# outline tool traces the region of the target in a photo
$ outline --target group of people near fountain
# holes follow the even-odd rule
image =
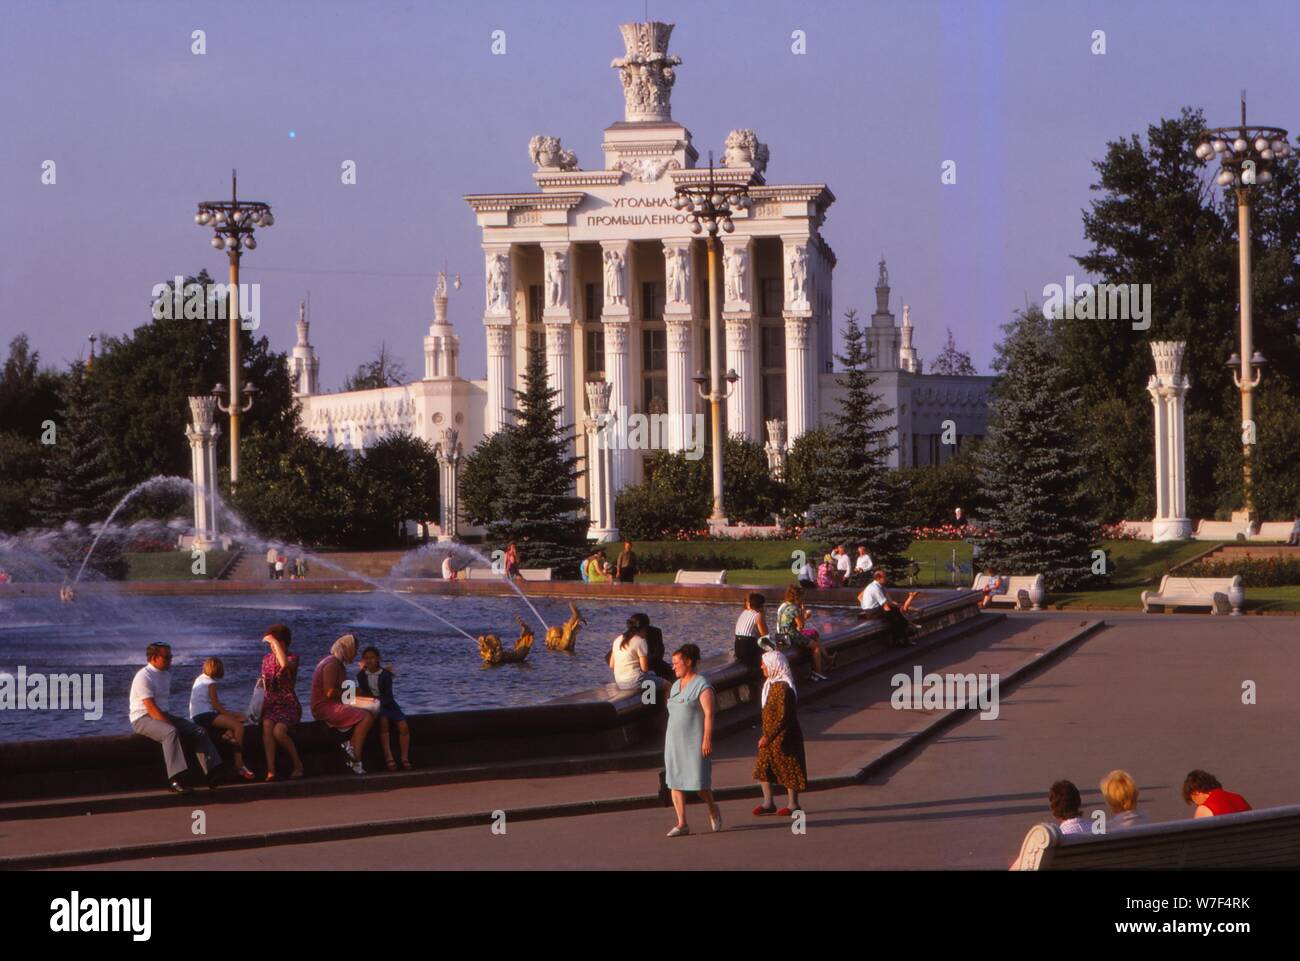
[[[308,572],[308,562],[303,554],[286,555],[273,546],[267,549],[265,557],[268,570],[268,579],[273,580],[283,580],[286,576],[292,580],[305,579]]]
[[[235,776],[251,782],[257,775],[244,764],[244,741],[249,721],[261,724],[267,781],[278,780],[277,755],[282,748],[291,764],[289,779],[300,779],[305,771],[292,734],[302,718],[302,706],[295,691],[300,657],[291,651],[292,637],[288,626],[276,623],[266,630],[262,641],[267,645],[248,714],[233,710],[223,704],[219,691],[226,667],[220,658],[208,657],[191,688],[188,718],[169,712],[172,650],[164,641],[150,644],[146,651],[147,664],[135,674],[130,693],[129,718],[134,731],[161,744],[171,792],[186,794],[193,789],[185,749],[193,750],[209,788],[216,788],[222,779],[223,760],[214,742],[224,740],[231,744]],[[401,767],[410,770],[410,726],[393,693],[393,665],[382,665],[380,652],[373,646],[361,650],[361,666],[355,677],[355,696],[347,683],[349,667],[359,659],[356,636],[348,633],[338,638],[312,673],[310,704],[313,716],[338,735],[346,769],[358,775],[365,773],[361,758],[367,737],[378,719],[381,743],[388,770],[398,770],[390,735],[397,729]]]

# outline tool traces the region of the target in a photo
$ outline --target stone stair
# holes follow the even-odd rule
[[[386,578],[395,565],[407,551],[397,549],[380,551],[332,552],[320,555],[323,559],[362,576],[373,579]],[[247,550],[224,579],[235,581],[268,581],[264,551]],[[335,580],[344,575],[309,557],[307,580]],[[427,569],[413,570],[411,576],[439,576],[435,564],[432,560],[426,565]]]

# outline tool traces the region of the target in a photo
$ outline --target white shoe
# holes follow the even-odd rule
[[[723,827],[723,820],[720,810],[716,819],[710,816],[710,825],[713,832],[716,833],[721,831]]]
[[[363,775],[366,773],[361,762],[357,761],[348,764],[347,766],[354,774]]]
[[[346,740],[340,743],[340,746],[348,758],[350,762],[356,763],[358,759],[356,755],[352,744],[350,740]]]
[[[685,836],[690,834],[689,826],[675,826],[667,833],[666,837],[672,838],[673,837]]]

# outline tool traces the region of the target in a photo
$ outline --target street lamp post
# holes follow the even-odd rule
[[[723,389],[722,354],[723,350],[721,313],[719,308],[718,233],[734,232],[733,211],[748,209],[752,204],[746,183],[722,183],[715,181],[711,153],[708,184],[681,184],[676,187],[673,207],[685,212],[693,234],[706,233],[709,319],[710,369],[707,379],[709,390],[705,392],[706,375],[701,371],[694,379],[701,397],[710,402],[712,443],[713,503],[709,523],[712,530],[727,523],[723,495],[723,446],[722,405],[734,389],[739,377],[735,370],[728,370],[725,375],[727,386]]]
[[[239,335],[241,324],[239,293],[239,268],[242,251],[255,249],[257,244],[254,234],[255,226],[270,227],[275,223],[269,204],[255,201],[242,201],[237,198],[237,174],[232,170],[232,195],[230,201],[200,201],[194,222],[200,226],[210,226],[215,232],[211,242],[214,248],[227,250],[229,265],[228,317],[229,323],[229,404],[223,404],[218,395],[218,407],[230,416],[230,483],[232,490],[238,482],[239,466],[239,417],[251,408],[254,391],[251,384],[244,388],[245,404],[239,405],[241,364]],[[218,385],[213,394],[225,393],[222,385]]]
[[[1250,208],[1253,187],[1271,182],[1273,161],[1288,157],[1292,152],[1285,128],[1247,125],[1245,97],[1243,93],[1240,126],[1212,128],[1202,132],[1194,154],[1204,162],[1217,155],[1222,166],[1215,183],[1235,189],[1238,216],[1240,330],[1240,352],[1229,360],[1235,383],[1241,394],[1243,473],[1243,510],[1234,514],[1234,519],[1252,524],[1258,520],[1253,498],[1251,452],[1257,438],[1253,412],[1253,393],[1260,381],[1263,356],[1253,348],[1250,232],[1251,228]]]

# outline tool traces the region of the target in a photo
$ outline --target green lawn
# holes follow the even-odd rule
[[[177,550],[142,553],[125,553],[123,556],[128,566],[124,581],[179,581],[214,578],[222,569],[231,555],[228,551],[210,550],[205,557],[206,574],[196,575],[192,572],[193,561],[190,552]]]
[[[1140,594],[1144,587],[1133,586],[1100,591],[1050,595],[1048,603],[1051,607],[1073,610],[1141,610]],[[1251,611],[1288,612],[1300,612],[1300,586],[1246,588],[1246,610]]]

